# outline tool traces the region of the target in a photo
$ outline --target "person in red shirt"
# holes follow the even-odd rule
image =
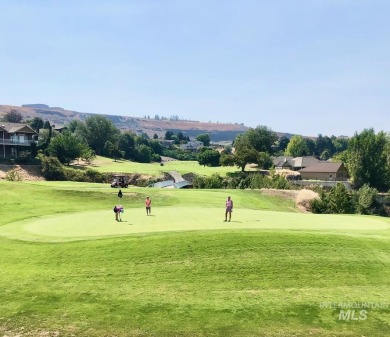
[[[229,195],[226,201],[226,202],[225,220],[223,221],[231,221],[231,215],[233,208],[233,201]],[[229,219],[227,219],[228,217],[229,215]]]
[[[151,215],[151,200],[149,196],[147,196],[145,202],[146,209],[146,213],[147,215]]]

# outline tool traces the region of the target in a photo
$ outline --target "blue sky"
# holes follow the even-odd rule
[[[390,1],[360,0],[266,0],[115,0],[21,1],[2,0],[0,4],[0,104],[19,105],[30,103],[42,103],[82,112],[136,116],[178,116],[186,119],[215,122],[242,123],[249,126],[265,125],[275,131],[295,133],[309,136],[324,135],[351,135],[368,127],[389,132],[390,94]]]

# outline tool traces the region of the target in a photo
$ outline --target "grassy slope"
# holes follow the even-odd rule
[[[337,320],[339,310],[320,308],[320,302],[390,301],[390,243],[388,230],[380,239],[368,236],[350,236],[310,232],[222,230],[217,232],[193,232],[152,235],[63,243],[31,243],[0,238],[0,286],[2,293],[0,308],[0,332],[10,335],[35,336],[48,331],[58,331],[64,336],[339,336],[386,336],[390,325],[390,309],[369,310],[367,321],[343,322]],[[12,183],[0,182],[0,188],[6,196],[0,200],[0,226],[27,217],[105,208],[116,199],[116,191],[101,185],[69,183]],[[126,191],[125,198],[137,208],[147,193],[155,192],[154,199],[162,206],[191,204],[195,207],[217,207],[229,192],[237,204],[256,209],[291,211],[291,203],[262,197],[257,191],[194,191],[131,189]]]

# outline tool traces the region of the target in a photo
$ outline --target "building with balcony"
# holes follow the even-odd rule
[[[38,141],[38,133],[32,129],[29,125],[20,123],[14,123],[0,122],[0,158],[18,158],[19,153],[23,151],[30,150],[31,143]]]

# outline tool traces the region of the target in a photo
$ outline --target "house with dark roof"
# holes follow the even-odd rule
[[[322,161],[304,168],[299,171],[303,180],[310,180],[331,181],[347,181],[348,177],[348,173],[343,163],[339,162],[326,162]]]
[[[18,158],[20,152],[25,151],[30,149],[31,143],[38,141],[38,133],[29,126],[30,125],[19,123],[14,123],[0,122],[0,158]]]

